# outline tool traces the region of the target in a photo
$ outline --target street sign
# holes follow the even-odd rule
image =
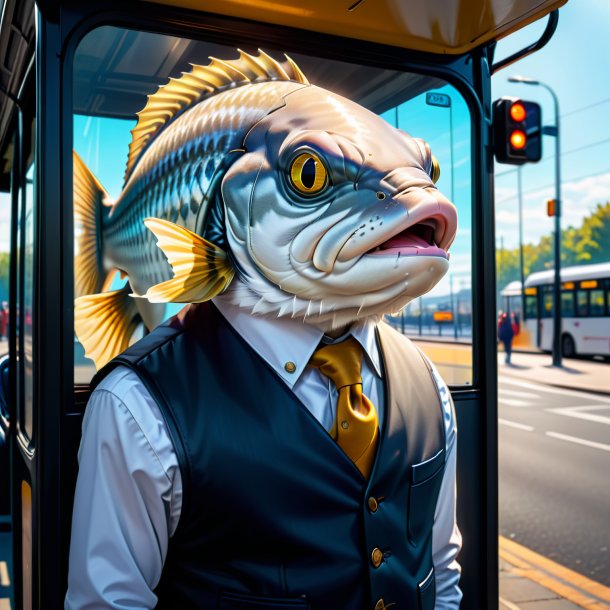
[[[451,107],[451,99],[449,95],[444,94],[436,92],[427,92],[426,95],[426,104],[434,106],[447,107]]]
[[[434,311],[433,318],[435,323],[449,323],[453,321],[453,313],[450,311]]]

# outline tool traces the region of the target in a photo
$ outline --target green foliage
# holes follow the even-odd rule
[[[561,258],[563,266],[600,263],[610,261],[610,201],[603,204],[598,204],[591,214],[584,219],[580,227],[569,227],[562,231]],[[524,273],[525,277],[533,272],[545,270],[553,267],[553,257],[554,237],[550,235],[544,235],[537,244],[524,244]],[[520,279],[519,268],[519,248],[511,250],[498,250],[496,256],[498,292],[502,290],[509,282]]]

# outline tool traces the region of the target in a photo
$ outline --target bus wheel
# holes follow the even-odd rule
[[[561,348],[562,346],[562,353],[563,357],[571,358],[576,356],[576,351],[575,344],[574,340],[571,335],[565,333],[562,337]]]

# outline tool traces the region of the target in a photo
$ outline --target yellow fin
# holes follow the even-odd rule
[[[129,346],[129,342],[140,320],[135,300],[129,296],[129,287],[120,290],[78,297],[75,301],[75,329],[77,337],[84,347],[86,356],[94,361],[98,370]]]
[[[171,78],[167,84],[160,87],[156,93],[149,95],[147,105],[139,112],[137,125],[132,131],[132,141],[130,145],[125,177],[127,182],[142,152],[159,131],[179,112],[224,88],[231,86],[275,80],[292,81],[304,84],[309,84],[305,76],[293,60],[286,56],[286,63],[282,64],[260,50],[258,55],[250,55],[240,50],[240,58],[233,60],[221,60],[211,57],[210,65],[204,66],[193,64],[191,72],[184,72],[180,78]]]
[[[169,302],[180,303],[193,303],[207,301],[224,291],[233,279],[235,271],[226,253],[220,248],[187,229],[168,221],[157,218],[146,218],[143,223],[157,236],[157,244],[167,257],[174,272],[174,278],[151,287],[143,297],[154,303]]]
[[[76,241],[75,246],[75,294],[79,296],[101,292],[106,275],[102,262],[102,254],[99,250],[102,212],[105,206],[109,205],[108,195],[103,187],[75,151],[73,154],[74,180],[74,212]]]

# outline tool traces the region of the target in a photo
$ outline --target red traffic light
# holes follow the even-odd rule
[[[540,105],[534,102],[512,97],[503,97],[493,102],[493,149],[497,162],[516,165],[539,161],[542,155],[542,122]]]
[[[526,110],[523,104],[518,102],[512,104],[509,111],[511,119],[517,122],[521,122],[525,120],[527,115]]]
[[[511,133],[509,138],[510,144],[514,149],[518,150],[522,150],[526,147],[527,143],[527,137],[525,133],[521,130],[516,130]]]

